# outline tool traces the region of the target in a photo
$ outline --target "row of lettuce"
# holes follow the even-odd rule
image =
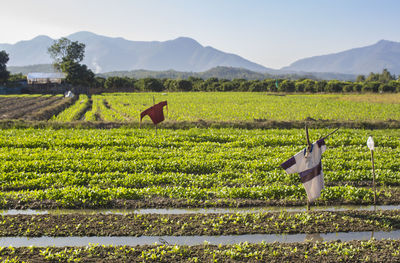
[[[3,206],[10,200],[18,200],[26,202],[34,200],[54,200],[65,206],[86,202],[96,205],[102,205],[116,199],[145,199],[149,197],[157,197],[209,200],[217,198],[279,199],[300,200],[305,198],[305,192],[296,174],[288,175],[279,165],[305,147],[304,131],[295,129],[287,130],[196,129],[184,130],[164,130],[157,135],[151,130],[129,129],[120,128],[111,130],[37,129],[10,129],[0,131],[0,179],[2,183],[2,194]],[[328,149],[323,155],[323,166],[327,188],[323,194],[323,200],[332,200],[344,198],[348,200],[371,200],[373,191],[359,186],[370,186],[372,179],[370,153],[365,143],[371,131],[359,130],[342,130],[327,140]],[[398,130],[377,130],[372,132],[376,142],[375,165],[378,185],[396,186],[400,184],[400,146]],[[310,130],[311,138],[319,138],[331,130]],[[383,189],[383,195],[390,195],[390,190]]]

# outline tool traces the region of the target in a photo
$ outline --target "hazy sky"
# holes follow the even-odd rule
[[[53,38],[58,38],[79,31],[90,31],[97,34],[115,37],[122,37],[129,40],[144,41],[154,40],[163,41],[183,36],[194,38],[204,46],[211,46],[225,52],[234,53],[252,61],[271,68],[278,68],[286,66],[300,58],[337,52],[356,47],[370,45],[382,39],[400,42],[400,0],[394,0],[140,0],[10,0],[0,0],[1,7],[0,22],[0,43],[14,43],[18,41],[31,39],[38,35],[47,35]]]

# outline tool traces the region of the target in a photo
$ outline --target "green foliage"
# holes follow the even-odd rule
[[[61,69],[61,65],[66,62],[80,63],[84,59],[85,44],[81,43],[77,41],[73,42],[66,38],[61,38],[61,39],[54,41],[53,45],[48,48],[48,52],[54,61],[54,65],[57,69]]]
[[[364,84],[362,88],[362,91],[365,92],[378,92],[379,88],[381,84],[380,82],[376,81],[369,81],[365,83]]]
[[[164,87],[162,83],[159,79],[151,78],[145,78],[143,79],[139,79],[141,80],[137,81],[137,85],[140,91],[153,91],[158,92],[164,90]]]
[[[3,50],[1,51],[0,52],[0,84],[2,83],[6,83],[8,79],[10,74],[8,70],[7,72],[7,68],[6,65],[9,60],[9,55]]]
[[[118,114],[127,117],[127,121],[135,120],[139,121],[140,112],[153,105],[153,95],[157,101],[168,100],[169,110],[166,120],[181,121],[196,121],[200,119],[210,121],[236,121],[273,120],[303,120],[307,118],[330,120],[350,120],[354,121],[400,119],[400,104],[396,103],[400,94],[388,95],[367,95],[330,95],[326,94],[314,95],[294,95],[276,96],[272,94],[241,92],[224,92],[190,93],[176,92],[167,94],[153,93],[119,93],[96,95],[91,96],[94,102],[106,100],[111,108]],[[282,88],[285,84],[284,80],[278,87]],[[94,106],[92,110],[95,114],[97,110]],[[390,97],[392,101],[385,102]],[[370,100],[376,98],[376,102]],[[240,85],[238,80],[235,84]]]
[[[107,89],[113,90],[124,89],[128,89],[132,91],[136,90],[135,89],[135,79],[133,79],[125,77],[110,77],[106,79],[104,83],[104,88]]]
[[[7,200],[19,200],[21,204],[44,200],[53,200],[63,207],[102,206],[116,199],[141,199],[159,197],[198,200],[222,199],[297,200],[305,200],[305,191],[297,175],[287,175],[279,165],[304,147],[304,130],[260,130],[214,129],[164,130],[155,138],[152,130],[125,129],[103,130],[57,130],[11,129],[0,131],[0,179],[3,191],[0,197],[2,207],[6,205]],[[323,161],[325,180],[330,186],[323,191],[322,200],[333,201],[344,200],[369,203],[373,200],[373,190],[349,185],[372,180],[369,152],[364,142],[370,131],[356,130],[342,130],[327,142],[328,149],[323,156]],[[376,166],[377,182],[386,185],[400,185],[400,177],[398,160],[400,145],[398,141],[391,139],[399,137],[399,131],[393,130],[373,131],[376,142]],[[328,129],[310,131],[312,137],[318,138],[328,133]],[[377,194],[388,194],[383,190]]]
[[[364,75],[358,75],[356,79],[356,82],[364,82],[366,79]]]
[[[66,38],[62,38],[55,41],[52,46],[48,47],[48,52],[54,61],[54,66],[57,70],[61,70],[62,72],[66,73],[66,82],[74,85],[78,85],[89,86],[93,81],[94,77],[94,73],[84,65],[78,64],[83,60],[84,56],[85,48],[85,44],[81,43],[77,41],[73,42]]]
[[[51,120],[58,121],[74,121],[79,120],[84,110],[89,107],[89,100],[87,95],[82,94],[77,96],[79,96],[79,98],[75,103],[75,104],[65,110],[56,116],[52,116]]]
[[[127,84],[134,80],[127,77],[117,76],[108,77],[106,82],[103,87],[115,91],[126,91],[128,86],[130,90],[150,91],[154,91],[158,92],[166,90],[171,91],[221,91],[226,92],[233,91],[256,92],[292,92],[303,93],[326,92],[330,93],[347,92],[397,92],[400,81],[394,81],[394,77],[386,69],[380,74],[371,73],[367,81],[363,75],[359,75],[356,82],[333,80],[328,82],[324,80],[302,79],[295,80],[287,79],[268,79],[260,80],[232,79],[233,80],[224,79],[220,79],[213,77],[206,79],[190,76],[185,79],[182,75],[177,79],[172,79],[166,78],[160,79],[149,77],[140,79],[136,81],[135,90],[133,84]],[[275,84],[278,80],[278,85]]]
[[[90,86],[93,81],[95,75],[94,74],[90,69],[88,69],[86,65],[82,65],[78,63],[71,61],[65,61],[60,65],[60,69],[67,74],[66,78],[66,82],[75,85]]]

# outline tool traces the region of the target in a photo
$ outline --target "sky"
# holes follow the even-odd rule
[[[371,45],[382,39],[400,42],[400,0],[394,0],[70,0],[66,1],[52,0],[0,0],[1,7],[0,24],[0,42],[13,44],[22,40],[28,40],[40,35],[46,35],[56,39],[80,31],[88,31],[98,34],[113,37],[122,37],[129,40],[140,41],[164,41],[183,36],[195,39],[203,46],[211,46],[224,52],[233,53],[269,68],[278,69],[288,65],[301,58],[338,52],[353,48]]]

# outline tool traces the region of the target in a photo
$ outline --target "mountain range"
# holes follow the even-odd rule
[[[249,70],[255,72],[252,76],[293,74],[300,75],[313,75],[319,78],[330,78],[326,76],[337,76],[353,78],[356,74],[368,74],[372,72],[381,72],[385,67],[393,74],[400,74],[400,43],[391,41],[383,40],[369,46],[352,49],[337,53],[301,59],[281,69],[271,69],[250,61],[237,55],[224,52],[208,46],[204,47],[195,40],[187,37],[180,37],[176,39],[162,42],[158,41],[133,41],[120,38],[113,38],[99,35],[89,32],[84,31],[65,36],[71,40],[81,42],[86,45],[84,63],[96,73],[114,72],[116,76],[121,72],[130,72],[142,70],[140,73],[154,71],[173,71],[194,73],[205,72],[215,68],[225,68]],[[22,69],[31,71],[51,69],[52,61],[46,49],[54,43],[54,39],[47,36],[38,36],[31,40],[21,41],[14,44],[0,44],[0,50],[4,50],[11,56],[7,66],[14,73]]]
[[[180,37],[176,39],[162,42],[156,41],[147,42],[143,41],[132,41],[121,38],[113,38],[82,31],[67,36],[67,38],[73,41],[78,41],[86,45],[84,63],[96,73],[100,73],[112,71],[144,69],[157,71],[173,69],[179,71],[192,71],[197,72],[204,71],[217,66],[225,66],[243,68],[259,72],[266,72],[268,69],[261,65],[252,62],[237,55],[223,52],[211,47],[205,47],[201,45],[193,39],[185,37]],[[50,56],[47,52],[47,48],[53,44],[54,40],[47,36],[40,36],[28,41],[20,41],[13,45],[7,44],[0,44],[0,50],[4,50],[10,54],[10,60],[7,66],[22,66],[40,64],[48,64],[52,63]]]
[[[294,71],[317,72],[334,72],[348,74],[368,74],[371,72],[380,73],[384,68],[388,69],[390,73],[400,74],[400,43],[386,40],[381,40],[372,45],[364,47],[356,48],[337,53],[326,55],[317,56],[301,59],[282,69],[283,70]]]

